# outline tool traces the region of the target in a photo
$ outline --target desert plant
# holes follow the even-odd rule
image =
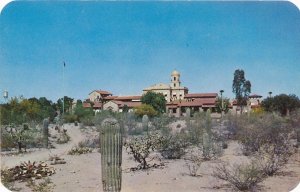
[[[73,148],[69,151],[68,152],[69,155],[79,155],[89,153],[93,152],[92,151],[92,149],[86,147],[82,147],[76,146],[75,147],[71,147]]]
[[[14,189],[14,176],[12,172],[6,168],[2,169],[1,170],[1,182],[7,189],[12,190]]]
[[[98,136],[92,136],[84,140],[79,142],[78,145],[80,147],[96,148],[100,148],[100,140]]]
[[[103,190],[110,192],[116,192],[121,190],[122,172],[121,166],[122,162],[122,145],[123,147],[122,138],[122,132],[121,128],[116,119],[112,118],[107,118],[102,122],[100,132],[100,144],[101,160],[102,176]]]
[[[26,186],[28,186],[32,191],[33,192],[51,192],[54,185],[49,178],[45,178],[44,180],[43,178],[43,181],[38,183],[36,180],[29,179]]]
[[[70,137],[64,129],[62,132],[60,132],[58,137],[56,141],[57,144],[62,144],[67,143],[70,139]]]
[[[208,160],[216,158],[222,154],[222,146],[216,140],[213,135],[212,128],[212,124],[210,111],[209,109],[206,113],[204,130],[202,136],[202,155],[204,160]]]
[[[187,139],[185,134],[175,134],[177,135],[172,135],[163,137],[161,141],[160,152],[163,157],[167,159],[178,159],[182,157],[185,153],[185,149],[188,145]]]
[[[285,146],[288,139],[289,141],[289,136],[292,131],[285,121],[282,117],[271,114],[267,114],[259,115],[252,114],[249,116],[241,116],[238,123],[237,139],[242,145],[242,150],[244,155],[250,155],[255,153],[260,150],[262,146],[268,145],[272,145],[276,146],[275,149],[279,149],[280,146]]]
[[[186,165],[187,166],[189,171],[189,175],[194,177],[199,176],[201,176],[197,173],[203,161],[204,160],[200,157],[202,156],[192,154],[191,157],[186,159],[187,160]]]
[[[39,179],[40,179],[43,177],[51,176],[51,175],[55,173],[55,172],[54,168],[50,167],[44,162],[33,162],[27,161],[29,162],[24,162],[14,167],[3,171],[2,169],[1,172],[1,178],[2,176],[11,179],[8,181],[15,181],[17,180],[24,181],[30,178]],[[10,175],[9,177],[7,176]]]
[[[230,165],[226,166],[226,164],[222,163],[215,167],[212,175],[215,177],[228,182],[235,188],[241,191],[251,190],[249,191],[256,190],[254,189],[257,184],[263,180],[263,174],[262,172],[256,164],[253,161],[248,164],[243,164],[230,166]]]
[[[6,142],[13,141],[14,144],[17,145],[19,154],[21,152],[23,147],[26,153],[26,140],[29,139],[33,139],[29,137],[32,136],[29,134],[30,130],[30,129],[28,124],[24,124],[21,126],[17,126],[12,124],[8,126],[5,126],[4,128],[7,134],[6,136],[9,137],[5,140],[8,141]]]
[[[272,145],[265,145],[255,154],[254,159],[254,160],[258,166],[259,165],[261,169],[266,176],[272,176],[278,172],[287,162],[289,157],[292,153],[291,152],[291,148],[287,142],[286,145],[280,146]]]
[[[148,127],[149,119],[147,115],[143,115],[142,119],[142,123],[143,131],[147,131],[148,133]]]
[[[44,148],[48,148],[48,143],[49,131],[48,127],[49,125],[49,118],[47,118],[43,120],[43,146]]]
[[[128,153],[133,155],[134,158],[139,164],[137,168],[138,169],[146,169],[150,167],[150,165],[148,163],[148,158],[151,152],[152,151],[156,150],[160,145],[162,141],[162,136],[161,136],[157,133],[149,133],[151,134],[145,136],[139,137],[135,137],[131,139],[125,143],[125,146],[128,151],[129,148],[129,152]]]

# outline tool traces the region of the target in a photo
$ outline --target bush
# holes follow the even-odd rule
[[[78,116],[74,114],[64,114],[63,119],[64,119],[64,123],[74,123],[74,122],[78,121]]]
[[[100,148],[100,140],[98,136],[94,136],[96,137],[92,137],[84,140],[78,143],[78,147],[82,147],[83,149],[83,147],[92,148]]]
[[[41,136],[42,138],[40,131],[36,128],[34,126],[32,127],[28,124],[24,124],[19,126],[11,124],[12,125],[1,127],[1,150],[5,149],[9,149],[14,147],[18,148],[18,152],[22,152],[23,148],[26,152],[26,148],[41,146]]]
[[[60,133],[58,138],[57,139],[56,143],[58,144],[62,144],[66,143],[70,140],[70,136],[64,131]]]
[[[217,178],[224,180],[228,182],[234,187],[239,190],[243,191],[250,190],[256,190],[254,189],[257,184],[263,180],[263,174],[261,170],[256,166],[255,162],[250,162],[252,163],[231,166],[225,167],[227,166],[223,163],[215,167],[212,175]]]
[[[290,132],[291,134],[291,130],[284,118],[271,114],[264,114],[258,116],[253,114],[249,116],[241,116],[238,123],[238,128],[236,138],[242,145],[242,150],[244,155],[250,155],[255,153],[259,151],[263,145],[274,145],[276,150],[280,146],[285,146],[289,138]]]
[[[70,155],[79,155],[89,153],[93,152],[92,151],[92,149],[86,147],[82,147],[76,146],[72,148],[68,153]]]
[[[136,162],[140,163],[137,168],[140,169],[146,169],[150,167],[148,163],[148,158],[151,152],[152,151],[156,150],[160,146],[162,139],[162,137],[157,133],[151,133],[148,135],[140,137],[136,137],[131,139],[127,142],[125,144],[126,150],[130,149],[129,150],[128,154],[132,154]]]
[[[152,117],[157,115],[158,113],[151,105],[143,104],[139,106],[134,108],[134,112],[136,116],[137,115],[139,117],[143,117],[143,115],[147,115],[148,117]]]
[[[163,138],[161,143],[160,152],[163,157],[167,159],[180,159],[185,153],[185,149],[188,145],[188,143],[185,135],[183,134],[177,134],[177,135],[165,137]]]
[[[203,161],[203,160],[200,156],[196,155],[191,155],[191,157],[185,160],[189,160],[188,161],[186,164],[188,168],[189,172],[189,175],[194,177],[199,176],[197,173]]]
[[[283,146],[265,145],[259,151],[255,156],[255,163],[260,166],[261,169],[266,176],[272,176],[276,173],[287,163],[288,159],[291,154],[291,150],[288,145]]]

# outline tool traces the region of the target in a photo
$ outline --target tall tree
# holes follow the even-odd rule
[[[157,93],[150,91],[148,92],[142,96],[141,101],[144,104],[150,105],[151,106],[160,114],[165,112],[166,108],[166,101],[164,95],[161,93]]]
[[[289,115],[289,113],[294,111],[300,108],[300,101],[298,97],[296,95],[292,94],[288,95],[284,94],[280,94],[273,97],[269,97],[263,100],[262,103],[262,107],[267,111],[274,112],[274,111],[278,112],[282,115]]]
[[[236,69],[234,73],[234,77],[232,87],[233,93],[234,93],[236,97],[235,98],[237,102],[237,104],[240,108],[241,114],[243,110],[243,106],[247,105],[247,101],[248,97],[251,92],[251,85],[250,81],[246,80],[244,71],[241,69]]]

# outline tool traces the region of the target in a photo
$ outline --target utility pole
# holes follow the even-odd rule
[[[64,69],[66,65],[64,61],[63,63],[63,84],[62,82],[63,86],[62,84],[63,88],[63,104],[62,117],[64,116],[64,101],[65,103],[64,98],[64,93],[65,95],[64,88]]]

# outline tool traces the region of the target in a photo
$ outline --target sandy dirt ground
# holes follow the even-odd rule
[[[163,167],[141,171],[130,171],[130,168],[138,165],[129,154],[123,148],[122,181],[122,192],[155,192],[159,191],[166,192],[221,191],[234,191],[226,182],[217,179],[211,176],[213,168],[220,160],[226,161],[231,163],[244,161],[245,157],[241,155],[238,143],[230,142],[222,157],[218,160],[208,161],[203,163],[198,171],[199,177],[193,177],[189,175],[189,171],[186,165],[187,161],[183,159],[175,160],[169,160],[161,159],[159,154],[153,154],[154,161],[150,163],[164,163]],[[34,161],[47,161],[50,155],[58,155],[66,160],[66,164],[50,165],[56,169],[56,173],[49,177],[54,185],[53,192],[91,192],[102,191],[101,174],[101,154],[95,150],[91,153],[80,155],[68,155],[67,152],[74,146],[84,139],[90,134],[89,131],[83,132],[79,129],[79,126],[65,125],[67,132],[72,139],[66,144],[53,144],[56,148],[51,150],[41,149],[37,149],[30,153],[17,155],[1,155],[1,167],[13,167],[21,162],[29,160]],[[278,175],[268,178],[259,184],[260,191],[282,192],[289,191],[296,187],[300,181],[300,154],[299,152],[292,156],[289,162]],[[23,183],[16,182],[15,187],[21,187],[23,192],[32,191]]]

